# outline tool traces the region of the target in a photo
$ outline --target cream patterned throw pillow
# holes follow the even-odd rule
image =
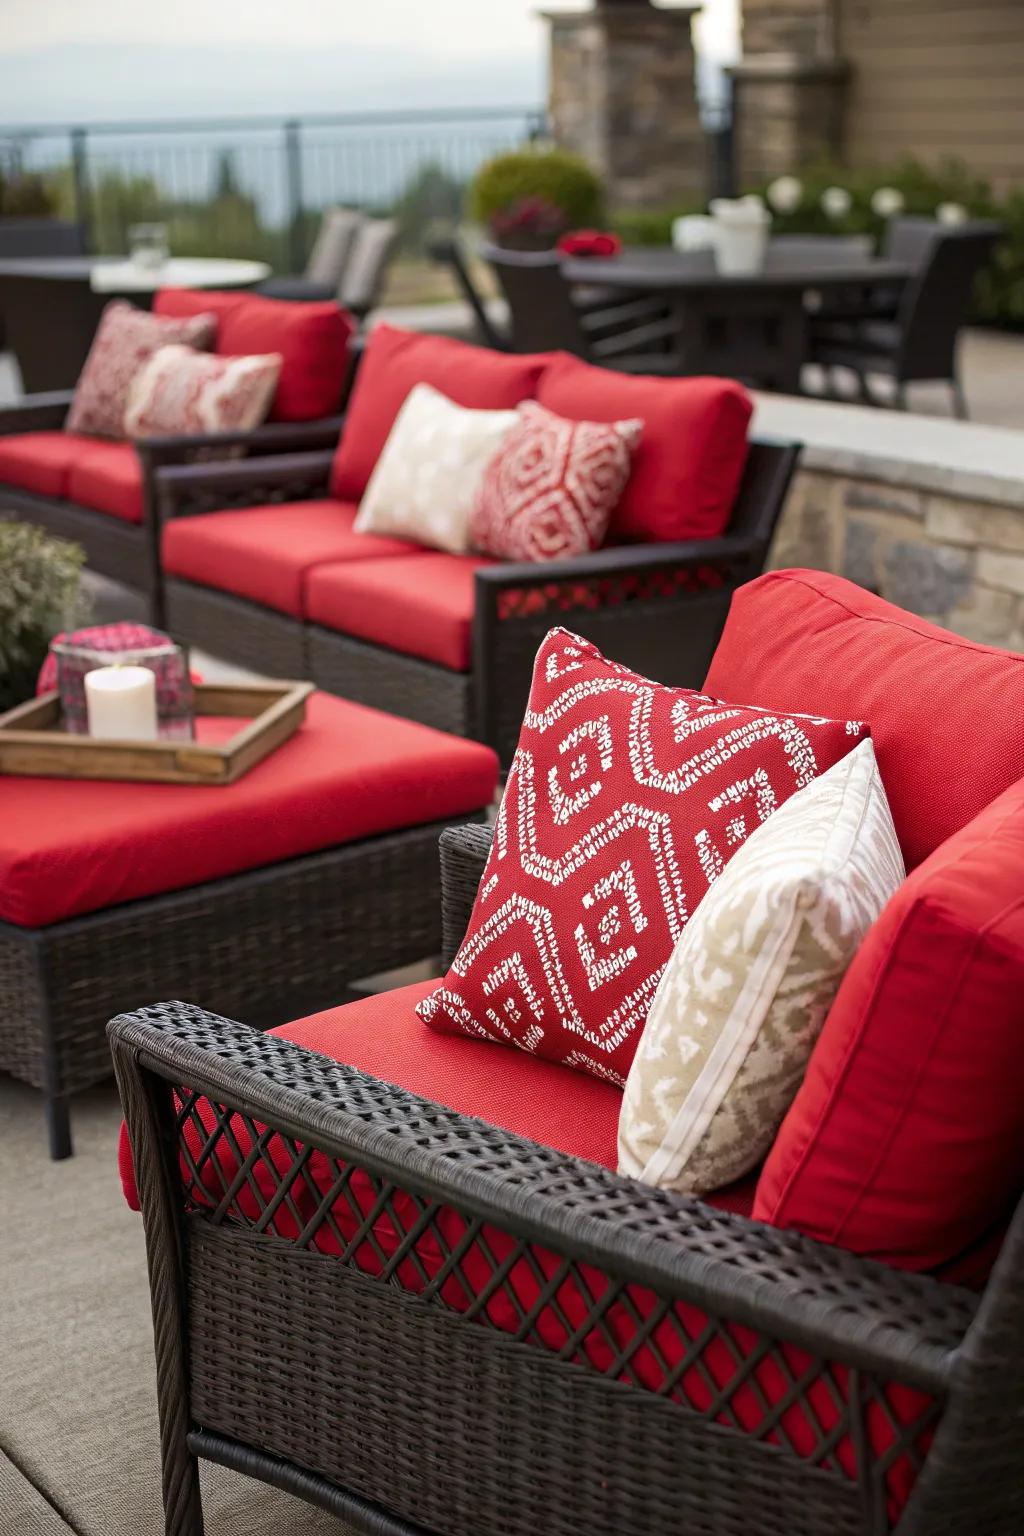
[[[868,930],[906,875],[871,740],[866,740],[817,779],[800,790],[755,829],[706,894],[679,939],[660,982],[626,1084],[619,1125],[619,1172],[680,1193],[702,1194],[731,1183],[762,1161],[802,1080],[810,1053],[843,975]]]
[[[356,531],[407,539],[458,554],[469,551],[469,519],[486,467],[518,416],[515,410],[480,410],[463,408],[429,385],[420,382],[411,390],[398,414],[366,488],[354,527]]]

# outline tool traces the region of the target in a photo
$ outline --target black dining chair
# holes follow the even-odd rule
[[[987,264],[1003,230],[996,222],[972,221],[951,227],[931,220],[903,219],[894,222],[886,240],[885,255],[914,269],[890,316],[849,322],[819,322],[812,328],[810,359],[829,371],[840,367],[854,372],[861,401],[875,405],[885,403],[869,388],[870,375],[886,375],[893,383],[892,403],[899,409],[908,409],[907,386],[914,382],[943,381],[950,385],[955,415],[966,420],[967,404],[958,369],[957,342],[967,314],[977,273]]]
[[[472,311],[478,342],[493,349],[507,351],[511,349],[510,338],[496,326],[488,312],[486,300],[474,280],[465,250],[458,240],[451,236],[432,240],[428,247],[428,253],[434,261],[449,268],[457,286]]]
[[[777,235],[770,238],[766,251],[765,268],[766,272],[783,272],[806,269],[811,271],[822,268],[830,269],[862,265],[874,256],[874,241],[870,235],[844,235],[830,236],[808,235]]]
[[[631,372],[676,374],[679,370],[677,351],[678,325],[662,297],[649,295],[611,299],[596,289],[578,302],[564,272],[562,258],[557,251],[521,252],[486,244],[480,252],[493,269],[509,309],[511,350],[518,352],[565,350],[596,364]]]

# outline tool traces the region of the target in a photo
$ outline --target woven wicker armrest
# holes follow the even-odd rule
[[[157,469],[154,476],[156,506],[161,520],[216,510],[307,499],[326,492],[333,456],[330,450],[265,456],[228,463],[175,465]]]
[[[756,534],[727,534],[716,539],[608,547],[574,559],[539,563],[500,563],[475,572],[474,672],[478,681],[476,735],[495,748],[504,765],[510,763],[519,734],[537,648],[550,628],[561,625],[595,642],[607,655],[661,681],[692,687],[700,687],[726,616],[732,591],[761,572],[766,546]]]
[[[53,391],[29,396],[14,404],[0,407],[0,434],[5,435],[33,431],[62,429],[73,398],[73,391]]]
[[[439,838],[441,873],[442,928],[442,956],[445,966],[449,965],[462,942],[466,932],[492,842],[493,827],[489,825],[469,824],[463,826],[446,828]]]
[[[344,420],[342,415],[312,421],[269,423],[253,430],[181,435],[156,436],[136,440],[135,446],[140,458],[154,470],[159,467],[192,462],[198,452],[208,461],[220,450],[228,451],[243,448],[249,455],[268,455],[333,448],[337,443]]]
[[[475,573],[478,592],[497,592],[512,588],[547,588],[623,574],[633,575],[683,567],[712,567],[739,559],[754,551],[754,539],[728,535],[712,540],[691,540],[678,542],[609,546],[575,558],[545,562],[504,562],[482,568]]]
[[[120,1016],[108,1026],[121,1091],[138,1161],[154,1143],[143,1133],[149,1098],[144,1082],[149,1073],[275,1130],[296,1144],[314,1147],[429,1201],[441,1202],[524,1240],[602,1270],[615,1281],[649,1287],[663,1300],[690,1302],[710,1314],[809,1349],[818,1356],[940,1395],[946,1393],[955,1356],[976,1311],[976,1297],[925,1277],[893,1271],[847,1253],[660,1191],[432,1103],[358,1070],[187,1004],[167,1003]],[[139,1165],[140,1192],[154,1173]]]

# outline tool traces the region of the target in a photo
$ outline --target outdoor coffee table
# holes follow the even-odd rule
[[[317,692],[307,702],[305,723],[291,740],[233,784],[214,787],[0,776],[0,1069],[43,1091],[51,1157],[71,1155],[68,1096],[111,1075],[105,1027],[111,1016],[144,1000],[186,998],[266,1027],[343,1000],[353,980],[434,954],[440,949],[438,837],[447,824],[482,819],[496,789],[497,761],[489,748]],[[212,721],[203,728],[224,735],[240,723]]]

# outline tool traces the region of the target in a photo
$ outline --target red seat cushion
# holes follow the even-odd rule
[[[813,1052],[806,1077],[779,1132],[758,1185],[755,1215],[777,1225],[800,1228],[818,1239],[912,1269],[933,1269],[955,1259],[1005,1217],[1024,1189],[1024,1103],[1020,1057],[1024,1040],[1024,787],[1021,780],[922,863],[888,904],[853,961]]]
[[[354,328],[351,317],[333,301],[293,302],[250,293],[214,293],[165,288],[156,295],[153,311],[166,316],[183,316],[213,311],[219,320],[214,350],[221,355],[253,355],[277,352],[282,355],[282,369],[269,419],[279,421],[306,421],[336,414],[340,408],[342,389],[348,372],[350,343]]]
[[[40,431],[20,434],[0,435],[0,482],[19,487],[41,496],[66,499],[69,473],[72,466],[83,451],[96,445],[96,440],[83,435],[57,431]]]
[[[470,670],[476,570],[494,563],[482,558],[437,552],[411,555],[404,558],[325,564],[310,571],[306,582],[306,617],[315,623],[457,671]]]
[[[705,683],[708,692],[754,702],[769,709],[854,716],[868,723],[907,868],[911,869],[1024,774],[1024,656],[972,643],[906,612],[840,577],[811,570],[773,572],[738,589]]]
[[[558,1273],[560,1258],[538,1243],[518,1257],[508,1233],[489,1223],[472,1243],[465,1240],[466,1220],[451,1207],[439,1203],[415,1244],[415,1256],[397,1264],[389,1282],[417,1294],[439,1270],[447,1252],[460,1245],[459,1264],[439,1288],[438,1301],[450,1311],[464,1314],[486,1289],[488,1300],[476,1310],[476,1324],[518,1334],[523,1316],[532,1315],[528,1344],[561,1351],[576,1330],[575,1360],[637,1389],[666,1392],[666,1377],[691,1349],[691,1364],[667,1389],[667,1396],[738,1431],[789,1446],[799,1456],[856,1479],[859,1459],[847,1434],[827,1443],[851,1384],[843,1366],[834,1366],[783,1409],[776,1423],[771,1410],[787,1397],[790,1379],[813,1378],[811,1356],[789,1344],[747,1366],[759,1342],[755,1331],[734,1324],[724,1336],[697,1307],[680,1303],[652,1323],[658,1303],[652,1291],[635,1283],[588,1327],[588,1317],[608,1286],[608,1276],[584,1262],[560,1279],[547,1306],[537,1307],[541,1284]],[[422,1029],[414,1011],[431,984],[421,983],[290,1023],[270,1032],[430,1100],[568,1154],[613,1168],[621,1094],[614,1085],[524,1053],[506,1052],[498,1073],[488,1044],[459,1037],[437,1037]],[[233,1144],[215,1136],[198,1179],[181,1159],[192,1204],[215,1205],[234,1182],[238,1191],[228,1203],[229,1218],[251,1226],[283,1176],[291,1198],[279,1204],[266,1229],[280,1239],[294,1239],[337,1180],[342,1166],[316,1151],[296,1176],[294,1147],[273,1136],[253,1162],[248,1180],[235,1181],[238,1162],[253,1147],[251,1131],[237,1115],[230,1121]],[[334,1256],[351,1243],[349,1263],[376,1276],[422,1213],[424,1205],[397,1188],[382,1211],[379,1181],[356,1169],[330,1205],[329,1218],[317,1225],[308,1246]],[[194,1161],[215,1122],[210,1102],[196,1098],[185,1134]],[[906,1500],[915,1472],[910,1457],[896,1456],[886,1476],[893,1512]],[[887,1393],[888,1407],[898,1422],[912,1423],[927,1405],[922,1395],[896,1386]],[[894,1437],[885,1413],[868,1415],[868,1440],[872,1450],[882,1454]],[[130,1152],[122,1130],[119,1161],[126,1199],[139,1208]],[[744,1214],[750,1207],[747,1181],[715,1199],[714,1204]],[[351,1244],[366,1217],[376,1209],[371,1232]],[[495,1266],[508,1265],[500,1284],[494,1284]]]
[[[82,913],[204,882],[397,829],[480,810],[492,801],[497,773],[495,756],[487,747],[318,693],[308,701],[305,723],[291,740],[228,787],[7,777],[0,790],[0,920],[36,928]]]
[[[510,409],[535,395],[539,378],[547,360],[546,355],[510,355],[434,335],[404,331],[381,324],[372,331],[358,369],[343,432],[334,460],[331,484],[333,495],[356,501],[361,498],[399,410],[415,383],[428,383],[465,409]]]
[[[170,520],[165,527],[162,540],[163,565],[167,574],[221,590],[299,618],[303,617],[306,573],[317,564],[329,561],[353,562],[416,553],[419,547],[402,541],[353,532],[356,507],[329,498],[318,500],[218,512]]]
[[[608,540],[665,541],[710,538],[719,535],[728,523],[745,464],[752,403],[746,391],[734,381],[715,378],[669,379],[627,375],[590,365],[566,354],[557,354],[541,376],[536,397],[547,409],[573,420],[615,421],[624,418],[642,418],[644,430],[626,487],[611,520]]]
[[[89,440],[70,465],[66,495],[69,501],[132,523],[141,523],[143,519],[143,484],[141,462],[132,443]]]

